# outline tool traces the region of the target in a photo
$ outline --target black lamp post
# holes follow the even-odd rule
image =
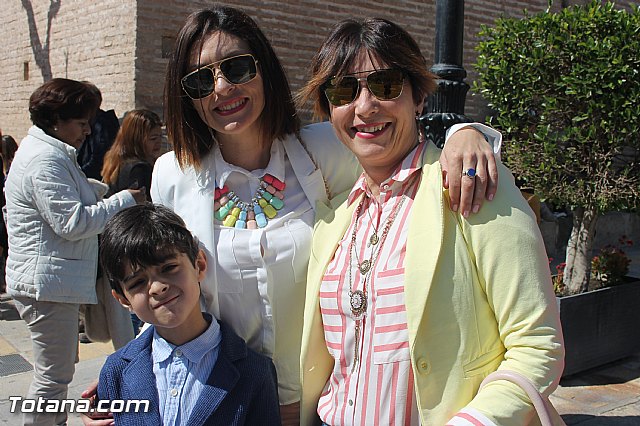
[[[437,91],[425,101],[426,113],[421,117],[421,121],[424,126],[428,136],[440,147],[444,146],[445,133],[448,128],[458,123],[471,121],[464,115],[465,99],[469,86],[463,81],[467,73],[462,65],[463,49],[464,14],[464,0],[436,0],[436,22],[435,63],[430,70],[439,77]]]

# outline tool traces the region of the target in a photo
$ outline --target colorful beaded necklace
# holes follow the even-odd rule
[[[284,197],[283,192],[286,186],[285,183],[269,174],[265,174],[261,179],[260,183],[250,203],[242,201],[232,190],[231,192],[225,184],[222,188],[216,187],[214,197],[214,217],[225,226],[241,229],[252,229],[263,228],[267,226],[268,220],[273,219],[284,206]]]

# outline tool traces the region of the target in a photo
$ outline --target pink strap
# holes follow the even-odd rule
[[[547,404],[549,403],[540,393],[529,379],[517,372],[508,370],[499,370],[491,373],[484,379],[480,385],[480,389],[490,382],[498,380],[507,380],[521,387],[527,394],[533,404],[541,422],[542,426],[553,426]]]

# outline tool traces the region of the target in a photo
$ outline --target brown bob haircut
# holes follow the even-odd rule
[[[416,104],[421,102],[436,89],[435,75],[428,71],[426,61],[413,37],[399,26],[388,20],[379,18],[369,18],[362,21],[349,19],[339,22],[324,42],[312,60],[310,79],[297,96],[298,104],[301,108],[307,101],[312,101],[315,115],[321,118],[328,118],[330,114],[330,106],[323,92],[323,86],[330,78],[348,75],[362,50],[366,51],[369,55],[390,67],[402,70],[408,78],[411,85],[413,99]]]
[[[193,51],[200,50],[208,37],[219,31],[226,33],[244,41],[249,46],[250,52],[257,60],[263,83],[264,97],[266,101],[260,120],[263,136],[270,141],[299,131],[300,124],[286,74],[271,45],[254,20],[241,10],[226,6],[216,5],[210,8],[200,10],[191,14],[178,34],[173,54],[168,65],[165,83],[165,114],[168,138],[172,143],[177,160],[181,167],[192,166],[199,169],[203,156],[210,152],[214,142],[212,137],[213,131],[199,116],[193,105],[197,100],[193,101],[182,91],[181,80],[189,71],[189,61]],[[201,66],[208,64],[197,64]]]
[[[61,78],[57,78],[47,81],[34,91],[29,100],[29,110],[32,123],[45,131],[54,127],[58,122],[72,119],[93,118],[100,104],[101,100],[96,94],[94,89],[91,85],[84,82]]]

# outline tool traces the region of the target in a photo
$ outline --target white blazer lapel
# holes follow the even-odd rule
[[[281,141],[282,142],[295,174],[303,189],[307,198],[315,209],[317,202],[328,203],[328,195],[322,171],[316,166],[306,149],[302,145],[295,135],[290,135]]]

